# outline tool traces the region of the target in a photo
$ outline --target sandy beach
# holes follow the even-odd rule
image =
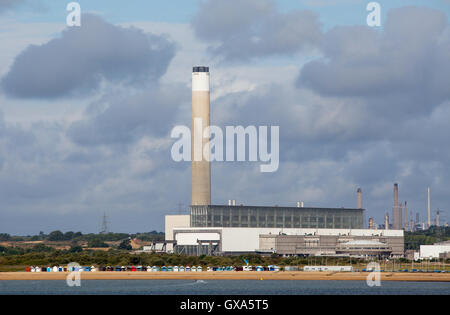
[[[163,279],[172,280],[176,279],[183,280],[361,280],[365,281],[369,273],[365,272],[313,272],[293,271],[273,272],[268,271],[264,272],[81,272],[81,280],[161,280]],[[410,281],[433,282],[450,282],[450,273],[393,273],[385,272],[381,274],[380,281]],[[0,272],[0,280],[62,280],[66,279],[68,272],[52,273],[10,272]]]

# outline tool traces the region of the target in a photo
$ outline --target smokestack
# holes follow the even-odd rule
[[[368,227],[368,229],[374,229],[374,220],[373,218],[369,218]]]
[[[428,197],[427,214],[428,215],[427,222],[427,227],[429,228],[431,225],[431,209],[430,192],[430,187],[428,187],[427,192]]]
[[[414,222],[413,217],[413,213],[411,210],[410,215],[409,230],[409,231],[413,232],[414,230]]]
[[[399,208],[399,225],[398,229],[402,229],[403,227],[403,220],[402,222],[403,216],[403,205],[404,204],[400,203]]]
[[[435,222],[436,226],[440,226],[440,212],[441,211],[437,210],[436,217],[436,224]]]
[[[357,191],[357,207],[358,209],[362,209],[362,192],[361,188],[358,188]]]
[[[388,230],[389,228],[389,216],[386,212],[385,217],[385,229]]]
[[[408,226],[407,213],[407,201],[405,201],[404,204],[404,229],[407,230],[408,230]]]
[[[210,136],[203,137],[203,132],[210,124],[210,78],[209,67],[198,66],[193,68],[192,79],[192,147],[191,192],[191,205],[211,205],[211,194],[210,183],[211,179],[209,157],[209,144]]]
[[[394,196],[393,215],[393,229],[398,229],[400,228],[399,219],[399,213],[398,194],[398,185],[396,182],[394,185]]]

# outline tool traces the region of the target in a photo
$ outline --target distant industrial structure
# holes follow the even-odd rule
[[[362,188],[357,188],[357,208],[322,208],[305,206],[303,201],[297,201],[297,207],[236,205],[236,200],[229,200],[227,205],[211,205],[211,180],[210,163],[203,158],[199,160],[194,158],[193,151],[191,182],[191,203],[189,215],[167,215],[165,219],[165,251],[191,255],[221,255],[251,253],[303,256],[315,255],[363,257],[402,257],[404,250],[404,239],[398,204],[398,186],[395,194],[394,211],[395,229],[389,229],[377,230],[373,218],[370,229],[364,229],[364,210],[362,206]],[[201,142],[204,147],[208,145],[209,138],[200,137],[203,131],[194,130],[194,122],[200,119],[203,123],[203,128],[209,126],[210,112],[210,78],[209,67],[193,67],[192,80],[192,143]]]

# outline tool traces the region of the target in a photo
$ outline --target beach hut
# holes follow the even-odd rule
[[[126,271],[127,269],[125,266],[121,266],[121,271]]]
[[[57,266],[53,266],[52,271],[54,272],[58,272],[58,267]]]
[[[47,267],[46,270],[46,272],[52,272],[52,268],[51,267]]]
[[[167,267],[166,266],[162,266],[161,269],[162,272],[166,272],[167,271]]]
[[[97,270],[98,269],[94,266],[91,266],[91,272],[96,272]]]
[[[180,266],[179,269],[180,272],[184,272],[185,270],[184,266]]]
[[[191,271],[191,267],[190,266],[186,266],[185,269],[186,272],[190,272]]]
[[[134,266],[132,266],[131,269],[132,272],[136,272],[137,270],[138,269]]]
[[[42,268],[40,267],[35,267],[36,272],[42,272]]]
[[[62,266],[58,266],[58,272],[63,272],[63,267]]]
[[[168,272],[172,272],[173,270],[173,266],[168,266],[167,270]]]
[[[31,272],[36,272],[36,268],[35,267],[31,267],[30,273]]]
[[[207,272],[212,272],[213,271],[213,267],[208,266],[207,268]]]
[[[157,272],[161,270],[160,269],[158,266],[152,266],[152,270],[153,272]]]
[[[197,272],[202,272],[202,267],[200,266],[197,267]]]
[[[25,268],[25,272],[31,272],[31,268],[32,267],[28,266]]]
[[[262,271],[265,269],[261,266],[257,266],[256,269],[256,271]]]
[[[178,266],[174,266],[173,269],[174,272],[179,272],[179,267]]]

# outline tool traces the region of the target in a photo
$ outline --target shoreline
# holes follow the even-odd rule
[[[81,280],[342,280],[365,281],[370,272],[317,272],[289,271],[273,272],[269,271],[261,272],[251,271],[253,272],[81,272]],[[413,273],[391,272],[382,272],[380,275],[380,281],[402,281],[425,282],[450,282],[450,273]],[[33,273],[29,272],[0,272],[0,280],[65,280],[70,273],[66,272]]]

